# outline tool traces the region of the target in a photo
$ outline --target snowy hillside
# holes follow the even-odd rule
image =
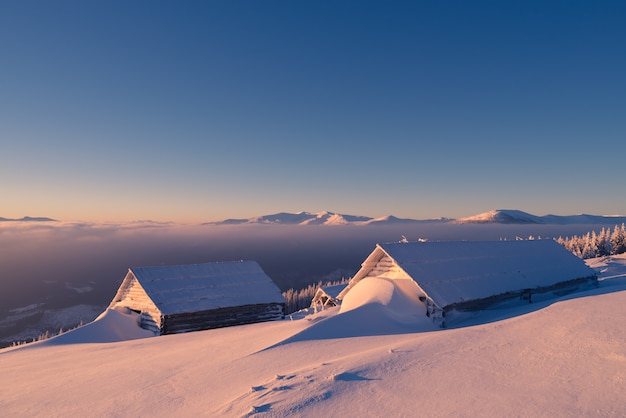
[[[456,219],[455,223],[488,223],[511,224],[542,224],[565,225],[588,224],[620,224],[626,222],[626,217],[622,216],[603,216],[583,214],[565,216],[553,215],[537,216],[518,210],[501,210],[494,210],[468,217]]]
[[[437,329],[423,313],[423,306],[409,293],[384,279],[362,281],[347,295],[342,307],[315,313],[302,313],[287,320],[153,338],[136,326],[134,314],[109,310],[91,324],[40,343],[0,350],[0,367],[2,371],[0,408],[5,416],[177,416],[340,417],[499,416],[563,417],[570,416],[624,416],[626,412],[626,256],[590,260],[588,264],[600,273],[600,287],[558,298],[538,300],[531,304],[518,302],[478,313],[454,329]]]

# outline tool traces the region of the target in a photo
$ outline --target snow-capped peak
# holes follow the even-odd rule
[[[500,209],[498,210],[493,210],[469,217],[461,218],[456,221],[458,223],[513,223],[517,224],[522,223],[534,224],[545,223],[545,221],[539,217],[519,210]]]
[[[450,222],[459,223],[510,224],[614,224],[626,222],[626,216],[603,216],[583,214],[567,216],[553,215],[538,216],[520,210],[508,209],[498,209],[455,220],[450,218],[443,217],[434,219],[419,220],[407,218],[400,218],[390,215],[374,218],[364,216],[343,214],[326,211],[314,213],[303,211],[295,213],[282,212],[269,215],[258,216],[246,219],[228,219],[217,222],[210,222],[210,224],[226,225],[233,224],[268,224],[291,225],[382,225],[408,223],[446,223]]]

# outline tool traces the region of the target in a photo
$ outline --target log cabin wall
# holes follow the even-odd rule
[[[230,326],[277,320],[284,318],[284,304],[259,304],[257,305],[247,305],[235,307],[223,308],[206,311],[168,315],[164,316],[163,323],[160,331],[162,335],[218,328]]]

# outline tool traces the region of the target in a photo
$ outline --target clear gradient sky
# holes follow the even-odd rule
[[[329,211],[377,217],[390,214],[410,218],[460,217],[500,208],[520,209],[537,214],[626,214],[626,1],[406,1],[16,1],[0,0],[0,217],[47,216],[63,220],[123,221],[143,219],[183,222],[199,222],[248,217],[282,211]]]

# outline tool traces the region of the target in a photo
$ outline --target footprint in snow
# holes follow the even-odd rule
[[[374,379],[361,376],[357,373],[345,372],[337,374],[331,376],[331,379],[335,381],[360,381],[381,380],[379,379]]]
[[[276,380],[288,380],[292,379],[297,376],[295,374],[293,375],[288,376],[286,375],[281,375],[277,374],[276,376]]]
[[[250,414],[252,414],[266,412],[270,411],[271,407],[271,404],[267,403],[269,404],[265,404],[251,407]]]

